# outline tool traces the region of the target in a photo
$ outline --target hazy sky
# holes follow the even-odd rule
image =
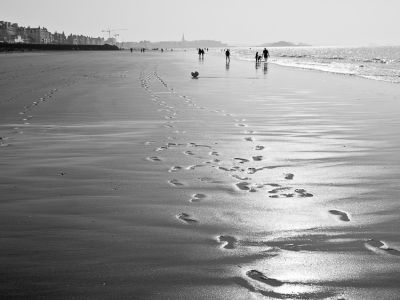
[[[195,0],[78,0],[16,0],[14,1],[2,1],[0,13],[0,20],[16,22],[23,26],[45,26],[48,30],[96,36],[107,36],[100,31],[107,28],[126,28],[127,30],[119,32],[121,40],[127,41],[152,40],[150,41],[180,40],[183,32],[187,40],[204,39],[212,39],[235,44],[257,44],[281,40],[310,43],[314,45],[358,45],[383,44],[400,45],[400,0]]]

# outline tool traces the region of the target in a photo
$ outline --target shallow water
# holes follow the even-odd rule
[[[321,71],[346,75],[353,75],[371,79],[396,83],[400,83],[400,46],[392,46],[390,47],[273,47],[269,48],[271,56],[270,61],[280,65],[305,69],[317,70]],[[248,48],[232,48],[232,55],[243,60],[254,61],[254,56],[257,51],[261,54],[263,48],[257,47]]]

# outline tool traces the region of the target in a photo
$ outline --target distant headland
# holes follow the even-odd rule
[[[298,43],[298,44],[290,42],[284,41],[277,41],[279,42],[267,43],[260,45],[260,47],[298,47],[313,46],[308,44],[302,43]]]
[[[196,40],[190,41],[186,40],[183,34],[181,41],[165,41],[153,42],[145,40],[138,42],[128,42],[116,43],[121,48],[146,48],[150,49],[157,48],[202,48],[221,47],[225,47],[228,45],[219,41],[211,40]]]

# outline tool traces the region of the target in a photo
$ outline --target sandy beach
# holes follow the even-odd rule
[[[81,52],[0,54],[0,297],[6,299],[397,299],[400,293],[400,237],[399,233],[400,125],[400,85],[348,76],[263,64],[256,68],[253,63],[232,59],[228,66],[220,53],[206,53],[204,61],[199,61],[195,52],[134,53],[122,52]],[[192,79],[190,73],[197,70],[200,74],[198,79]]]

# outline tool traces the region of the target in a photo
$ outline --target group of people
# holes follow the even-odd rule
[[[262,55],[259,55],[259,54],[257,51],[255,56],[256,62],[257,63],[261,62],[261,61],[263,57],[265,62],[267,62],[268,59],[270,56],[269,52],[265,47],[263,51],[262,50]],[[226,62],[229,63],[230,61],[230,51],[231,50],[227,49],[225,51]]]
[[[203,49],[204,48],[198,48],[198,51],[199,59],[204,59],[205,49],[206,49],[207,53],[208,52],[208,48],[207,48]]]
[[[268,50],[265,47],[262,53],[262,55],[259,55],[259,54],[257,51],[255,57],[256,63],[260,63],[262,58],[264,58],[264,60],[266,63],[270,55]]]

